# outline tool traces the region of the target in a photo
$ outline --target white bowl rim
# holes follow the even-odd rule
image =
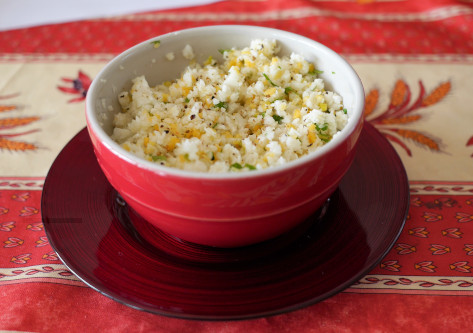
[[[101,69],[90,85],[86,99],[86,118],[88,130],[93,132],[99,141],[109,150],[118,157],[129,163],[162,176],[213,180],[240,179],[268,176],[278,173],[290,171],[319,158],[343,143],[356,129],[359,122],[363,121],[364,97],[364,91],[362,83],[358,75],[351,65],[341,56],[326,46],[310,38],[287,31],[267,27],[244,25],[213,25],[179,30],[150,38],[135,45],[116,56]],[[161,165],[141,158],[125,150],[108,135],[100,125],[94,110],[94,99],[99,98],[95,93],[95,87],[109,68],[114,66],[118,68],[121,61],[136,50],[145,47],[149,47],[150,42],[157,40],[164,40],[180,34],[188,34],[206,32],[225,31],[223,30],[242,34],[257,30],[278,35],[278,38],[295,39],[299,42],[308,44],[330,54],[346,67],[346,71],[350,74],[349,80],[353,83],[355,105],[345,128],[332,138],[328,143],[314,151],[284,164],[265,168],[260,170],[252,170],[248,171],[215,173],[185,170]]]

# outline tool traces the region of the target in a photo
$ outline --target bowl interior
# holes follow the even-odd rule
[[[226,26],[212,26],[183,30],[156,37],[138,44],[119,55],[103,68],[93,81],[87,95],[86,113],[89,130],[94,136],[114,153],[131,163],[154,172],[172,174],[180,177],[221,178],[245,177],[249,177],[287,170],[319,157],[346,141],[355,132],[359,133],[360,125],[363,116],[364,94],[362,83],[353,68],[339,55],[324,45],[305,37],[277,29],[252,26],[224,25]],[[219,50],[223,49],[248,47],[253,39],[274,39],[278,41],[281,50],[278,55],[283,56],[295,53],[302,55],[306,60],[314,63],[316,68],[323,72],[318,76],[324,79],[326,89],[334,91],[342,96],[344,105],[350,117],[344,129],[327,144],[316,151],[284,165],[262,170],[257,173],[246,173],[204,174],[163,167],[155,163],[140,159],[127,152],[110,138],[113,128],[113,115],[122,110],[118,102],[118,94],[131,88],[133,78],[144,74],[151,87],[165,81],[172,81],[181,76],[190,61],[183,56],[182,51],[186,45],[191,45],[194,51],[196,61],[202,64],[210,55],[219,62],[224,60]],[[171,61],[165,57],[170,52],[174,53],[175,59]],[[356,142],[357,134],[355,139],[349,141]],[[159,41],[159,47],[154,46]]]
[[[179,31],[160,36],[141,43],[127,50],[112,60],[97,76],[93,82],[87,97],[87,111],[88,125],[98,137],[110,147],[126,156],[126,152],[122,149],[109,138],[113,127],[112,123],[114,114],[121,111],[117,96],[120,92],[131,89],[131,79],[144,74],[151,87],[167,80],[172,81],[180,76],[189,62],[182,54],[183,48],[188,44],[192,46],[195,54],[195,60],[201,63],[211,56],[218,61],[224,61],[219,49],[239,48],[248,47],[253,39],[277,39],[281,49],[279,56],[289,55],[293,52],[300,54],[307,60],[314,63],[317,69],[324,72],[318,76],[325,80],[326,89],[335,91],[343,97],[344,104],[350,116],[349,122],[342,132],[338,135],[326,146],[335,145],[343,140],[352,133],[362,117],[364,98],[363,87],[354,69],[336,53],[323,45],[312,40],[295,34],[275,29],[251,26],[210,26]],[[166,59],[166,55],[170,52],[174,53],[175,59],[171,61]],[[157,41],[161,42],[158,48],[154,46]]]

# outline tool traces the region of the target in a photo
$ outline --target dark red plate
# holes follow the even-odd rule
[[[299,227],[284,236],[256,245],[233,249],[219,249],[183,242],[150,226],[132,211],[109,184],[98,165],[86,129],[82,131],[67,144],[52,166],[45,182],[42,199],[42,217],[49,241],[65,265],[88,285],[106,296],[134,308],[158,314],[189,319],[223,320],[252,318],[283,313],[316,303],[345,289],[365,275],[387,254],[402,230],[408,210],[409,188],[405,171],[397,154],[388,142],[371,125],[365,124],[355,161],[337,190],[324,207]]]

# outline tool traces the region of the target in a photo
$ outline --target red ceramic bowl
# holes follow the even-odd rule
[[[99,164],[111,184],[131,207],[151,224],[178,238],[199,244],[222,247],[237,247],[259,242],[281,235],[309,217],[322,205],[337,187],[339,182],[352,163],[363,122],[364,93],[360,79],[350,65],[337,54],[323,45],[301,36],[280,30],[250,26],[210,26],[179,31],[154,38],[137,45],[116,57],[96,76],[88,92],[86,116],[88,129]],[[116,98],[119,92],[130,88],[132,78],[144,74],[152,85],[179,77],[189,61],[177,57],[172,63],[164,59],[168,52],[179,53],[187,43],[192,45],[198,61],[204,61],[210,55],[217,59],[221,57],[217,49],[248,46],[256,38],[277,39],[281,46],[281,56],[293,52],[301,54],[325,73],[321,75],[329,89],[342,95],[350,119],[346,127],[325,146],[313,153],[281,166],[250,172],[215,174],[185,171],[161,166],[137,157],[123,149],[110,138],[113,114],[121,109]],[[152,45],[152,40],[160,40],[160,47],[156,49]]]

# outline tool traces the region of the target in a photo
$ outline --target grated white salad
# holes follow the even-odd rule
[[[223,55],[224,62],[220,64],[210,56],[202,65],[193,61],[194,53],[190,44],[185,47],[182,54],[191,61],[181,77],[171,82],[166,82],[151,88],[143,75],[135,78],[131,90],[120,93],[118,98],[123,110],[115,116],[112,138],[124,148],[142,158],[167,166],[187,170],[206,172],[246,171],[266,168],[286,163],[314,151],[328,142],[347,124],[348,116],[340,95],[324,89],[324,81],[318,77],[319,72],[314,65],[296,53],[286,57],[277,57],[279,46],[275,40],[253,40],[250,46],[242,49],[220,50]],[[166,57],[170,60],[174,59],[174,55]]]

